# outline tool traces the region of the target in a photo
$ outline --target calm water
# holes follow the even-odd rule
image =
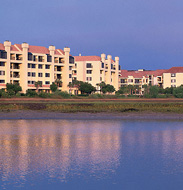
[[[183,189],[183,122],[167,121],[112,121],[100,120],[96,121],[90,120],[76,120],[72,121],[66,120],[0,120],[0,189],[45,189],[79,189],[96,189],[102,189],[145,190],[164,190]]]

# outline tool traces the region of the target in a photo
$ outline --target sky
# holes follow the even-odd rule
[[[110,54],[112,57],[119,56],[122,69],[134,70],[139,69],[155,70],[156,69],[167,69],[176,66],[183,66],[183,0],[5,0],[0,3],[0,44],[7,40],[11,40],[12,44],[26,42],[31,45],[35,45],[49,47],[49,45],[54,45],[58,48],[62,49],[67,46],[71,48],[71,53],[73,56],[80,55],[96,55],[100,56],[101,53]]]

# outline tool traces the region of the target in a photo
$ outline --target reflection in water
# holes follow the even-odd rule
[[[67,180],[67,176],[72,170],[72,174],[77,175],[82,175],[82,170],[84,170],[86,165],[90,175],[97,175],[95,174],[103,175],[109,171],[114,170],[119,164],[120,137],[119,128],[121,126],[116,126],[111,130],[111,122],[105,122],[105,127],[104,129],[100,122],[94,121],[90,121],[90,123],[82,121],[48,120],[33,121],[28,120],[8,121],[1,121],[0,132],[0,143],[1,147],[0,156],[0,161],[1,181],[8,181],[10,178],[23,183],[26,177],[35,173],[38,175],[43,174],[50,178],[54,178],[58,177],[62,181]]]
[[[183,185],[183,182],[179,183],[178,178],[182,176],[183,170],[183,126],[182,122],[178,122],[122,121],[99,121],[92,120],[88,121],[80,120],[19,120],[13,121],[1,120],[0,125],[0,188],[9,189],[13,189],[16,187],[27,187],[41,182],[45,184],[49,181],[52,184],[59,181],[59,189],[61,184],[79,181],[84,189],[88,188],[87,182],[93,180],[94,182],[101,181],[107,183],[107,187],[113,188],[110,185],[118,184],[120,188],[123,187],[127,190],[138,189],[163,189],[161,188],[171,189],[173,184],[174,186],[179,184]],[[176,181],[170,183],[169,177]]]

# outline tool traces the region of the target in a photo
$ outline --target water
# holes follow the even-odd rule
[[[0,120],[0,189],[35,189],[55,189],[88,189],[100,189],[149,190],[170,190],[174,189],[178,190],[183,188],[183,122],[169,121],[126,121],[118,120],[114,121],[100,120],[96,121],[92,120],[25,120]]]

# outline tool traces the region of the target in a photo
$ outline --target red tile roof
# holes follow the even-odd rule
[[[59,52],[59,56],[60,55],[65,55],[65,52],[61,49],[59,49],[55,50]],[[60,53],[61,53],[62,54],[60,54]]]
[[[76,62],[77,61],[101,61],[101,57],[97,56],[74,56]]]
[[[159,70],[151,71],[153,70],[147,71],[135,71],[121,70],[121,76],[119,77],[124,78],[128,78],[128,76],[133,76],[135,78],[142,78],[143,76],[146,77],[150,75],[152,75],[156,77],[157,76],[161,76],[164,72],[168,71],[166,70],[161,69],[163,70]]]
[[[11,45],[11,51],[23,51],[17,46],[17,47],[15,45]],[[17,48],[18,47],[18,48]],[[19,50],[20,49],[20,50]]]
[[[173,67],[171,68],[164,73],[183,73],[183,67]]]
[[[0,43],[0,50],[5,50],[4,44]]]
[[[45,54],[49,54],[49,49],[45,47],[41,46],[35,46],[29,45],[28,52],[35,53]],[[19,48],[22,52],[22,48],[21,44],[14,44]]]

